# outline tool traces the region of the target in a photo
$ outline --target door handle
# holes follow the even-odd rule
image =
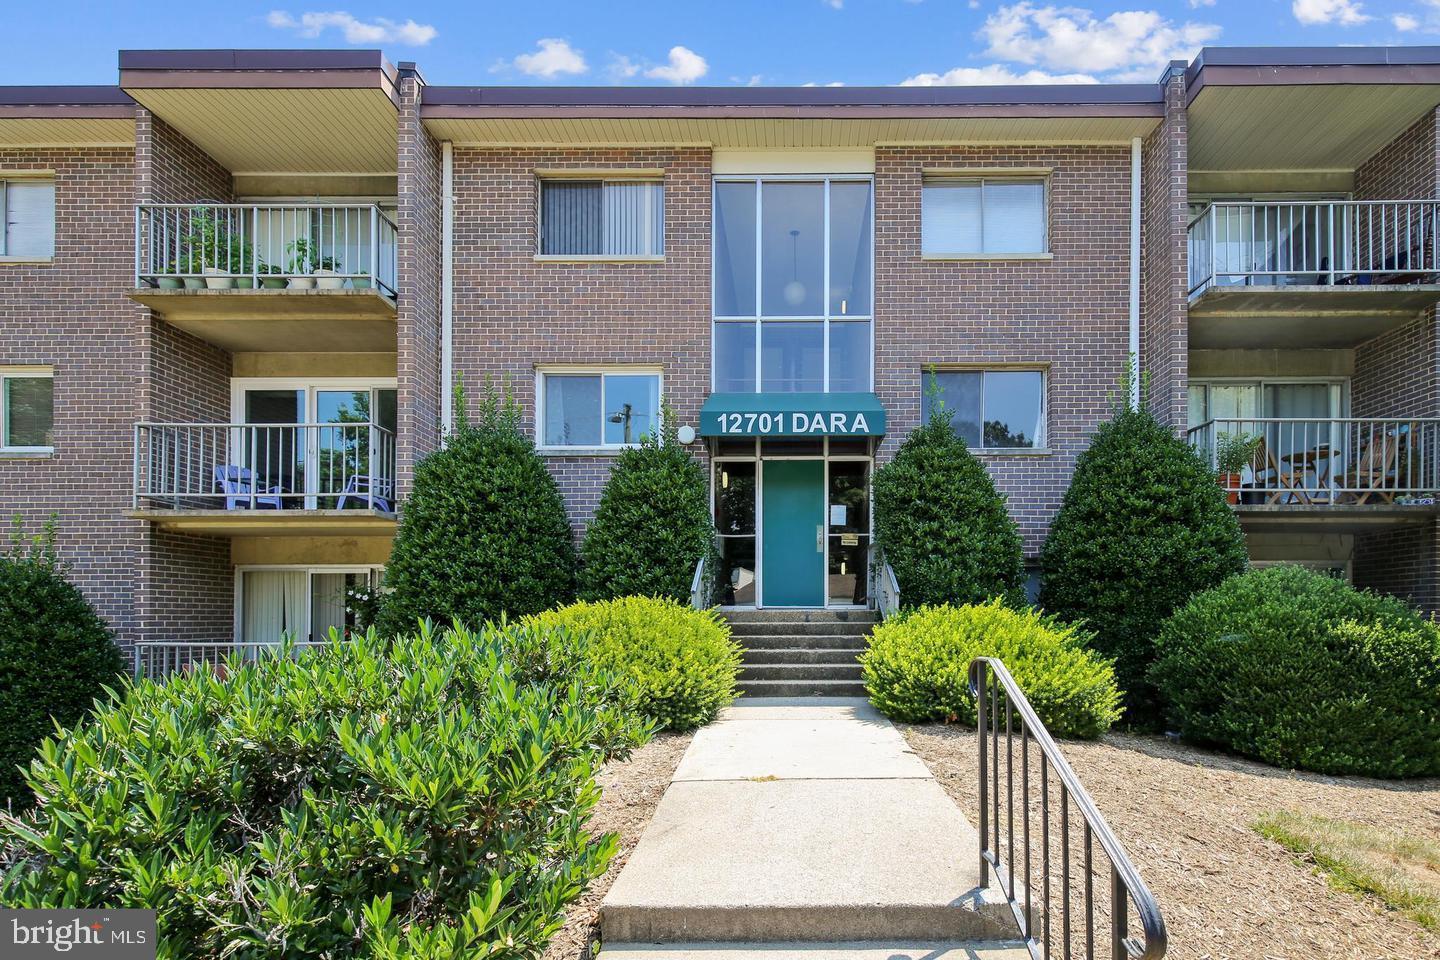
[[[817,552],[822,553],[824,552],[823,540],[824,534],[824,524],[816,526],[816,548]]]

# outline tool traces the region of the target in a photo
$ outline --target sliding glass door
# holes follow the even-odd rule
[[[345,637],[357,628],[349,591],[374,585],[378,580],[378,569],[369,567],[337,568],[243,568],[238,575],[236,639],[248,649],[280,643],[285,636],[293,636],[297,642],[321,642],[336,628]]]

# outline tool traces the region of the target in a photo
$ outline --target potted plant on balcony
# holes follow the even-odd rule
[[[287,271],[292,274],[287,283],[288,288],[307,290],[316,288],[316,281],[312,273],[314,268],[311,257],[310,244],[309,239],[301,237],[290,242],[287,246],[287,251],[290,255]]]
[[[353,289],[369,289],[371,285],[371,280],[367,271],[362,270],[357,272],[357,275],[349,279]]]
[[[332,290],[344,288],[345,278],[336,276],[340,268],[340,264],[336,258],[328,257],[321,257],[316,260],[315,273],[317,277],[317,286],[321,289]]]
[[[270,265],[261,261],[257,269],[260,276],[261,287],[265,289],[285,289],[288,281],[284,278],[284,268],[280,265]]]
[[[1247,466],[1251,466],[1261,441],[1261,436],[1238,432],[1223,432],[1216,437],[1215,450],[1218,483],[1227,493],[1227,502],[1233,505],[1239,503],[1239,490],[1242,472]]]
[[[179,276],[183,269],[180,265],[173,261],[165,266],[166,273],[155,276],[155,285],[158,289],[167,290],[180,289],[184,287],[183,277]]]

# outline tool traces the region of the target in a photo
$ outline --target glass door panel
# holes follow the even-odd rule
[[[716,572],[716,601],[723,605],[754,605],[756,598],[756,461],[717,461],[714,470],[715,511],[716,530],[719,536],[720,565]]]
[[[241,449],[239,459],[242,466],[253,471],[256,491],[269,493],[278,488],[285,506],[299,505],[293,495],[305,493],[307,452],[304,439],[293,425],[304,422],[306,407],[304,390],[283,389],[275,390],[246,390],[244,397],[244,423],[262,426],[254,430],[237,431],[235,442]]]
[[[1266,424],[1266,446],[1278,462],[1281,470],[1289,476],[1289,485],[1309,490],[1327,489],[1330,478],[1342,455],[1343,439],[1334,420],[1339,414],[1340,389],[1338,384],[1320,383],[1267,383],[1264,387],[1265,416],[1282,422]]]
[[[370,432],[367,424],[372,423],[373,397],[370,389],[351,390],[314,390],[314,423],[324,425],[310,431],[315,480],[312,485],[318,509],[334,509],[340,494],[358,492],[360,484],[357,478],[370,476]]]
[[[865,605],[868,600],[868,556],[870,525],[869,509],[868,462],[833,460],[829,462],[827,520],[829,541],[827,591],[828,603],[838,605]]]
[[[286,634],[295,634],[299,640],[306,640],[309,625],[306,621],[307,575],[304,570],[259,570],[243,572],[241,582],[241,620],[240,639],[246,645],[277,645]]]
[[[362,572],[317,573],[310,574],[310,640],[323,641],[327,639],[332,628],[338,630],[342,637],[348,638],[356,626],[354,614],[348,608],[348,591],[366,586],[369,576]]]

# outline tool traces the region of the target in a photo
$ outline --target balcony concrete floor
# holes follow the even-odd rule
[[[143,508],[126,511],[127,517],[149,521],[165,529],[188,534],[226,537],[247,536],[293,536],[298,537],[392,535],[397,525],[396,514],[374,510],[273,510],[163,509]]]
[[[376,289],[306,290],[277,289],[171,290],[140,288],[129,292],[130,298],[156,311],[166,322],[197,337],[232,352],[292,351],[299,352],[395,352],[397,331],[395,302]]]
[[[1348,286],[1310,285],[1276,286],[1212,286],[1192,298],[1188,309],[1190,347],[1197,349],[1225,349],[1303,347],[1320,349],[1353,347],[1414,320],[1424,309],[1440,301],[1440,284],[1376,284]]]

